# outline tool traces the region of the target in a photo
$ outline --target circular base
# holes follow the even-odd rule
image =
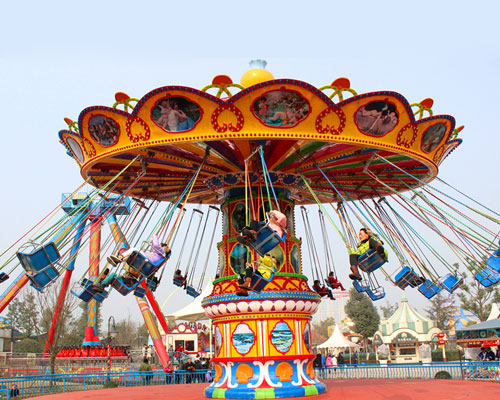
[[[263,399],[280,398],[301,397],[321,394],[326,392],[326,385],[322,383],[317,383],[312,385],[292,387],[264,388],[258,388],[254,389],[246,388],[224,389],[215,388],[211,386],[205,389],[205,396],[209,398],[236,399]]]

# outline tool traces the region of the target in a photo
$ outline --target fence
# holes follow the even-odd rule
[[[384,365],[374,364],[368,364],[344,365],[328,368],[315,368],[316,376],[320,379],[432,379],[436,378],[447,379],[464,379],[477,380],[500,381],[500,362],[465,362],[438,362],[419,364],[388,364]]]
[[[35,375],[19,377],[0,378],[0,399],[7,399],[6,392],[11,388],[13,384],[16,384],[20,392],[20,397],[33,397],[48,394],[97,389],[101,389],[106,385],[109,387],[124,387],[148,385],[160,385],[179,384],[211,382],[212,378],[214,374],[212,370],[199,370],[195,372],[183,371],[174,371],[171,373],[166,373],[161,370],[155,370],[151,371],[141,371],[97,373],[56,374],[52,375]]]
[[[47,394],[97,389],[101,389],[106,385],[110,387],[123,387],[149,385],[162,385],[196,383],[207,383],[211,381],[214,375],[213,370],[199,370],[195,372],[183,371],[175,371],[171,373],[166,373],[160,369],[151,371],[135,371],[100,373],[77,373],[46,375],[37,375],[18,377],[8,377],[0,379],[0,399],[8,399],[8,391],[14,383],[18,386],[21,397],[33,397]],[[483,380],[500,382],[500,362],[449,362],[447,363],[412,364],[391,364],[387,365],[369,364],[345,365],[328,368],[320,368],[314,370],[318,379],[432,379],[436,378],[470,380]]]

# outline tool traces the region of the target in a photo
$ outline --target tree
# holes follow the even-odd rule
[[[14,322],[14,327],[28,337],[35,337],[39,345],[37,350],[45,349],[48,333],[51,326],[61,288],[62,280],[48,287],[42,294],[28,287],[23,288],[18,295],[18,297],[12,301],[9,307],[9,313]],[[59,314],[58,322],[55,329],[53,342],[49,349],[51,372],[53,374],[55,370],[55,360],[58,350],[59,344],[65,341],[75,323],[73,315],[77,301],[75,296],[67,295],[64,304]],[[19,345],[15,347],[17,349],[29,346],[31,342],[24,342],[23,345]]]
[[[454,295],[452,294],[445,294],[441,291],[430,299],[430,307],[426,308],[425,310],[430,318],[432,320],[433,320],[438,328],[443,331],[447,329],[446,327],[448,322],[450,318],[453,318],[453,315],[456,310]]]
[[[14,352],[23,353],[40,353],[44,350],[42,346],[38,340],[29,338],[25,338],[15,343],[13,348]]]
[[[498,288],[490,286],[491,287],[484,287],[477,280],[473,279],[467,280],[469,279],[464,278],[464,284],[460,288],[460,292],[457,294],[460,301],[460,307],[474,314],[482,321],[486,321],[491,311],[492,304],[500,302],[500,292]],[[471,265],[474,262],[468,261]]]
[[[333,317],[329,317],[324,320],[312,325],[312,331],[313,331],[326,338],[330,336],[328,328],[333,325],[334,325],[335,321]]]
[[[346,305],[345,309],[347,314],[355,324],[353,329],[353,331],[362,335],[366,338],[372,337],[377,330],[380,322],[380,317],[372,302],[366,294],[357,292],[355,288],[350,289],[350,298]]]
[[[386,299],[386,305],[384,306],[380,306],[380,310],[382,313],[383,318],[388,318],[390,317],[395,313],[398,308],[398,304],[389,304],[389,303]]]
[[[36,299],[33,291],[28,291],[24,290],[20,298],[13,299],[8,308],[8,312],[7,316],[12,322],[12,326],[26,338],[32,337],[36,332],[35,326],[39,324],[39,317],[36,305]]]

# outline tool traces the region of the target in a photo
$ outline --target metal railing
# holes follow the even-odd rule
[[[186,384],[191,383],[208,383],[212,381],[214,374],[213,370],[199,370],[195,372],[183,371],[174,371],[171,373],[167,373],[161,370],[155,370],[151,371],[135,371],[100,373],[85,373],[42,375],[33,375],[29,376],[0,378],[0,399],[8,399],[8,392],[15,383],[20,391],[19,397],[32,397],[49,394],[98,389],[109,387],[124,387],[154,385]]]
[[[76,373],[45,375],[33,375],[29,376],[0,378],[0,399],[8,399],[8,392],[15,383],[20,391],[20,397],[33,397],[48,394],[97,389],[101,389],[105,387],[124,387],[150,385],[163,385],[211,382],[214,376],[214,371],[205,369],[194,372],[179,370],[167,373],[162,370],[88,373]],[[446,379],[493,381],[500,382],[500,362],[442,362],[444,363],[392,364],[387,365],[373,364],[340,365],[329,368],[315,368],[316,377],[320,379],[433,379],[437,378]]]
[[[367,364],[339,365],[328,368],[315,368],[316,376],[320,379],[432,379],[436,378],[447,379],[477,380],[500,381],[500,362],[496,361],[492,362],[443,362],[400,364]]]

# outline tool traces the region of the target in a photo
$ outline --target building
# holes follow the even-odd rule
[[[429,344],[433,341],[437,340],[437,334],[441,332],[430,319],[425,317],[409,304],[405,294],[403,293],[400,306],[392,316],[385,320],[381,321],[378,331],[374,335],[373,342],[376,347],[384,344],[389,346],[389,361],[399,363],[420,362],[418,361],[430,362],[430,346],[426,352],[418,351],[423,344]]]

